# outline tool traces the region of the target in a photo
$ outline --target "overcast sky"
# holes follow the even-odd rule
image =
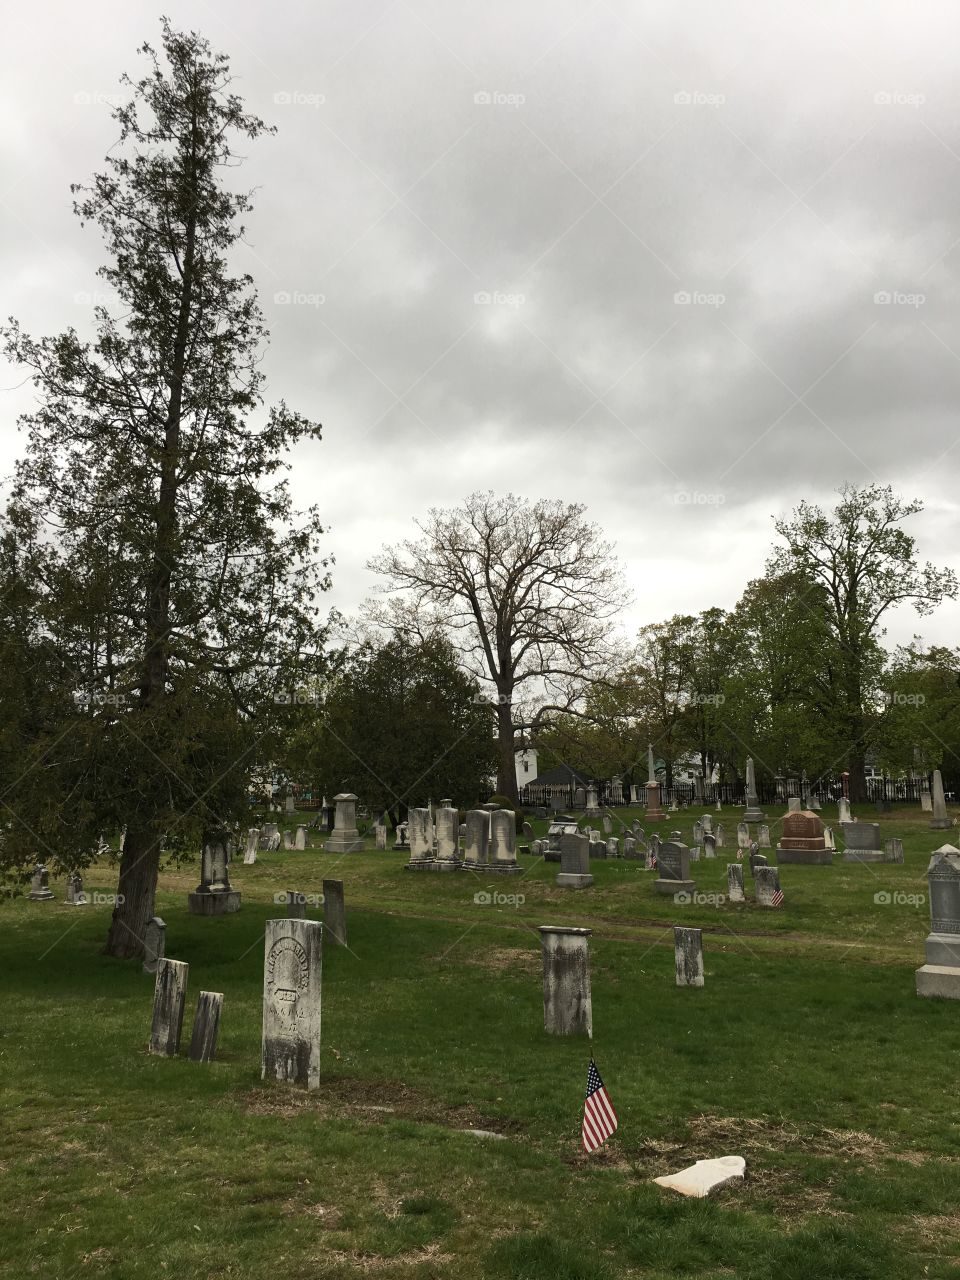
[[[322,507],[336,564],[331,602],[350,610],[376,586],[363,562],[383,544],[413,534],[413,519],[479,488],[580,501],[615,544],[636,597],[629,627],[736,601],[748,579],[759,575],[774,536],[771,519],[805,498],[826,503],[842,481],[889,483],[927,506],[909,525],[924,557],[959,569],[960,359],[960,10],[954,2],[665,3],[395,0],[263,4],[165,2],[174,25],[199,29],[231,58],[238,93],[279,132],[252,145],[237,184],[258,188],[244,264],[256,279],[273,339],[266,360],[268,395],[324,422],[324,439],[295,456],[295,496]],[[36,335],[89,326],[102,252],[98,233],[72,216],[69,182],[88,179],[117,135],[108,108],[122,72],[140,73],[139,43],[160,43],[154,7],[89,0],[8,9],[2,46],[1,308]],[[906,609],[890,618],[890,638],[960,643],[960,606],[948,604],[927,620]],[[20,371],[3,365],[0,468],[6,475],[20,447],[14,419],[31,401]]]

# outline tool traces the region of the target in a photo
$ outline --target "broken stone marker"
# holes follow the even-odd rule
[[[165,950],[165,935],[166,925],[161,917],[152,917],[147,923],[144,933],[144,957],[142,967],[143,972],[150,973],[156,973],[160,961],[164,960]]]
[[[718,1158],[698,1161],[693,1165],[675,1174],[658,1177],[653,1180],[658,1185],[669,1188],[689,1197],[700,1198],[706,1197],[715,1189],[743,1179],[746,1166],[744,1158],[737,1156],[726,1156]]]
[[[704,987],[704,973],[702,939],[702,929],[674,926],[676,986]]]
[[[189,965],[185,962],[163,959],[158,962],[156,976],[152,1025],[149,1046],[150,1053],[174,1057],[179,1051],[189,970]]]
[[[343,880],[325,878],[322,883],[324,899],[324,923],[327,936],[339,945],[346,947],[347,943],[344,892]]]
[[[189,1050],[189,1057],[192,1061],[201,1062],[213,1061],[216,1054],[220,1021],[224,997],[222,993],[201,991],[199,995]]]

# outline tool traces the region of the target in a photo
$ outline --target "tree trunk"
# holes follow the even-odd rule
[[[160,841],[148,831],[128,829],[121,858],[116,902],[113,913],[104,954],[123,959],[141,957],[144,950],[144,935],[147,922],[154,914],[155,894],[158,876]]]
[[[849,796],[851,804],[856,803],[864,803],[869,799],[866,786],[865,763],[865,754],[861,746],[857,746],[852,749],[847,759],[847,765],[849,773]]]
[[[515,745],[515,733],[512,716],[512,706],[510,702],[502,700],[497,704],[498,740],[499,756],[497,789],[498,793],[518,804],[519,798],[516,774]]]

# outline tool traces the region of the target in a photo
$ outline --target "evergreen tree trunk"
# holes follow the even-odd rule
[[[146,924],[154,914],[155,894],[158,876],[160,841],[147,829],[128,829],[121,858],[117,895],[104,954],[121,959],[137,958],[143,955]]]

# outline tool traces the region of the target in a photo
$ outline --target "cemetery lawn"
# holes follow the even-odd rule
[[[257,865],[230,868],[244,905],[234,916],[206,919],[186,914],[196,868],[163,872],[156,910],[167,922],[167,956],[191,964],[182,1057],[167,1060],[146,1054],[154,980],[139,969],[101,956],[110,906],[63,907],[63,883],[51,882],[58,901],[0,903],[0,1277],[347,1278],[578,1280],[696,1278],[700,1280],[960,1280],[960,1003],[917,999],[913,984],[928,926],[925,871],[929,853],[955,833],[929,831],[918,811],[882,817],[882,836],[904,839],[905,865],[781,868],[786,908],[674,904],[653,894],[653,874],[630,862],[594,862],[595,888],[579,893],[554,888],[557,866],[522,857],[523,876],[498,878],[405,872],[398,852],[328,856],[317,850],[259,855]],[[272,896],[289,888],[317,894],[330,874],[345,882],[349,950],[324,945],[323,1079],[316,1093],[261,1082],[259,1062],[264,920],[282,914]],[[538,924],[590,925],[595,1058],[620,1117],[619,1133],[590,1158],[578,1146],[589,1045],[543,1033]],[[653,1186],[650,1178],[723,1153],[746,1156],[747,1180],[700,1202]],[[202,988],[225,993],[219,1058],[204,1066],[185,1058],[197,995]],[[704,927],[705,989],[675,988],[672,924]],[[693,869],[700,891],[723,893],[729,847]],[[116,871],[102,864],[85,876],[86,891],[113,892]],[[522,904],[473,901],[482,891],[523,896]],[[660,826],[690,830],[691,812]]]

